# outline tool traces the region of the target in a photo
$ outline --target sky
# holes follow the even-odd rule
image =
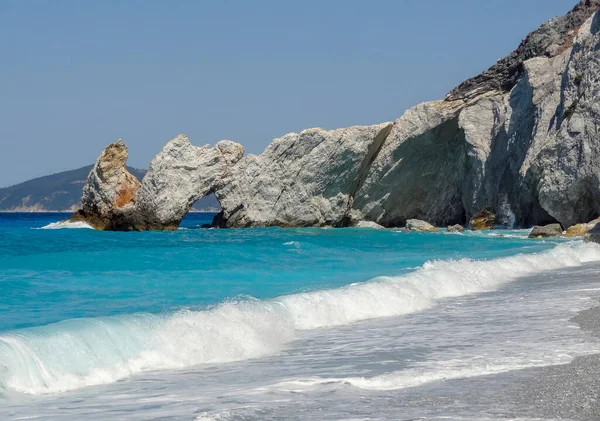
[[[393,121],[418,102],[440,99],[462,81],[481,72],[515,49],[523,38],[544,21],[569,11],[577,0],[356,0],[248,1],[136,0],[122,1],[0,0],[0,188],[28,179],[92,164],[108,144],[122,137],[129,148],[129,165],[145,169],[166,142],[183,132],[194,145],[213,144],[224,138],[243,143],[248,153],[259,153],[275,138],[311,127],[333,128]]]

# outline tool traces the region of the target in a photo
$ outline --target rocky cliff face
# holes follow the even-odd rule
[[[372,163],[392,129],[392,123],[384,123],[379,125],[363,127],[353,127],[328,131],[320,129],[309,129],[298,134],[292,133],[273,141],[261,155],[244,157],[217,185],[216,195],[223,209],[217,221],[223,227],[275,226],[295,227],[308,226],[343,226],[348,224],[355,196],[370,169]]]
[[[515,79],[503,78],[497,66],[483,75],[465,83],[451,93],[445,101],[422,104],[410,110],[394,124],[394,129],[371,167],[367,180],[354,203],[353,218],[371,220],[387,226],[402,224],[408,218],[426,219],[438,225],[467,221],[474,214],[485,207],[495,210],[499,222],[507,225],[528,226],[558,221],[564,226],[593,219],[600,211],[600,193],[598,180],[600,176],[598,95],[600,87],[599,19],[597,2],[581,2],[569,15],[551,21],[529,36],[519,49],[505,60],[523,60],[535,52],[542,54],[520,62]]]
[[[583,0],[569,14],[546,23],[527,37],[517,50],[484,73],[460,85],[443,100],[417,105],[393,123],[333,130],[312,129],[290,134],[276,140],[260,155],[242,157],[243,149],[233,142],[219,143],[213,148],[195,148],[183,136],[170,142],[155,159],[138,192],[127,209],[135,209],[118,224],[135,229],[162,229],[176,227],[194,200],[214,191],[224,210],[215,220],[215,225],[227,227],[278,226],[349,226],[370,221],[386,226],[403,226],[409,218],[423,219],[439,226],[465,222],[482,209],[492,209],[499,224],[522,226],[559,222],[565,227],[578,222],[587,222],[600,214],[600,140],[598,131],[600,107],[600,18],[597,12],[600,0]],[[84,195],[84,210],[96,205],[97,213],[104,212],[99,204],[115,207],[112,183],[107,183],[108,194]],[[105,189],[90,178],[88,191],[101,192]]]
[[[564,16],[558,17],[543,24],[536,30],[529,34],[516,50],[508,56],[503,58],[485,72],[464,82],[447,95],[446,100],[469,99],[490,91],[509,92],[518,82],[525,70],[523,63],[530,59],[537,57],[544,57],[548,58],[555,57],[571,47],[573,40],[582,24],[600,7],[600,0],[584,0],[579,2],[571,12]]]

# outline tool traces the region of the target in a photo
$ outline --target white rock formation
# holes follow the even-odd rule
[[[128,156],[127,148],[122,139],[109,145],[102,153],[99,157],[88,176],[87,182],[83,189],[82,202],[84,205],[83,209],[88,212],[98,213],[100,215],[106,215],[115,208],[120,208],[131,202],[140,186],[139,182],[126,168],[126,163]]]
[[[600,216],[600,48],[599,0],[582,0],[569,14],[549,21],[528,36],[517,50],[480,75],[461,84],[443,100],[417,105],[393,123],[333,130],[311,129],[286,135],[273,141],[261,155],[242,157],[243,147],[225,140],[214,147],[193,147],[183,135],[170,142],[153,161],[138,193],[123,209],[112,213],[121,219],[114,226],[136,229],[169,229],[177,226],[194,201],[214,191],[224,210],[213,223],[225,227],[283,226],[354,226],[361,221],[370,221],[386,227],[404,226],[408,219],[424,219],[437,226],[464,224],[482,209],[491,209],[499,225],[532,226],[559,222],[565,227]],[[95,209],[101,214],[114,205],[113,194],[98,196],[89,192],[109,192],[91,177],[83,199],[84,209]]]
[[[359,126],[329,131],[317,128],[289,134],[273,141],[260,156],[250,155],[244,158],[219,182],[215,193],[223,208],[222,225],[230,227],[273,226],[298,227],[307,226],[348,226],[348,215],[353,203],[355,193],[360,188],[373,160],[392,128],[391,122],[373,126]]]
[[[128,156],[127,148],[122,139],[109,145],[101,154],[89,174],[82,195],[82,210],[78,212],[72,217],[73,221],[84,220],[97,229],[115,229],[114,218],[115,214],[128,207],[133,206],[137,192],[140,187],[140,182],[126,169],[126,163]]]
[[[240,144],[226,140],[220,141],[212,148],[207,145],[200,147],[192,145],[186,136],[180,135],[168,143],[152,161],[150,167],[143,180],[137,199],[138,207],[144,219],[152,225],[156,225],[161,227],[176,228],[192,206],[195,201],[213,192],[217,182],[228,175],[233,165],[241,159],[244,153],[244,149]]]
[[[595,47],[600,41],[598,13],[594,13],[581,27],[571,33],[553,57],[533,57],[523,62],[523,71],[509,92],[489,91],[460,100],[422,104],[410,110],[394,124],[394,128],[371,167],[366,181],[356,196],[351,214],[355,220],[372,220],[386,226],[397,225],[410,218],[423,218],[437,225],[465,222],[482,208],[496,209],[498,220],[514,221],[518,227],[559,221],[564,226],[587,221],[600,214],[600,150],[597,127],[600,120],[600,54]]]
[[[350,215],[352,220],[371,220],[385,226],[403,226],[408,218],[430,220],[439,226],[462,221],[461,186],[464,176],[465,146],[464,141],[459,135],[457,118],[462,104],[438,101],[419,105],[407,111],[402,117],[395,121],[392,131],[368,170],[365,180],[357,191]]]

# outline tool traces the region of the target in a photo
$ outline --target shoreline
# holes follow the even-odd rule
[[[514,393],[516,402],[531,409],[529,415],[565,419],[588,420],[600,420],[600,353],[576,357],[571,363],[523,370],[534,375],[522,382]],[[600,338],[600,302],[596,306],[579,312],[568,321],[575,324],[582,330],[595,338]],[[596,296],[596,301],[600,301],[600,296]]]
[[[537,401],[523,399],[524,393],[520,391],[519,402],[515,396],[526,382],[546,372],[531,368],[488,374],[505,364],[514,367],[509,358],[520,358],[520,354],[504,350],[514,338],[528,344],[528,338],[551,338],[558,333],[582,335],[570,320],[580,311],[599,304],[594,298],[600,261],[571,269],[572,259],[566,259],[566,268],[540,274],[538,264],[530,265],[530,258],[520,258],[498,270],[498,262],[484,265],[461,264],[450,280],[444,263],[428,275],[427,280],[436,275],[434,285],[448,285],[454,291],[464,291],[460,286],[476,287],[483,272],[490,274],[486,279],[504,282],[504,272],[524,267],[524,272],[533,272],[523,281],[509,282],[500,288],[484,281],[490,287],[480,294],[446,298],[433,295],[437,303],[434,307],[417,309],[414,313],[400,315],[396,318],[366,319],[363,324],[349,325],[333,323],[327,331],[320,326],[308,326],[312,331],[290,343],[289,352],[267,354],[258,358],[212,367],[194,365],[176,370],[166,369],[136,373],[126,381],[116,380],[110,383],[93,384],[94,377],[89,377],[89,388],[79,387],[77,383],[46,383],[57,388],[55,393],[28,400],[37,404],[33,407],[15,400],[8,403],[7,409],[0,410],[1,415],[19,412],[35,414],[47,411],[58,402],[73,411],[84,408],[76,403],[67,406],[69,400],[75,397],[91,407],[97,405],[94,396],[104,396],[117,401],[126,389],[139,391],[139,398],[147,397],[172,378],[172,388],[163,392],[174,398],[161,403],[161,410],[176,413],[182,400],[185,406],[177,416],[188,419],[197,402],[186,399],[190,392],[188,381],[197,382],[198,374],[213,376],[206,384],[215,383],[219,394],[227,394],[239,374],[251,378],[256,373],[256,382],[248,382],[248,388],[273,385],[275,392],[289,396],[287,391],[277,389],[281,381],[311,379],[313,374],[325,379],[325,383],[313,386],[316,390],[293,396],[308,396],[307,408],[328,408],[324,418],[341,419],[333,416],[337,407],[329,407],[330,402],[344,407],[359,396],[364,399],[364,414],[377,414],[378,419],[396,420],[398,412],[407,412],[405,418],[442,419],[442,415],[455,415],[446,419],[484,419],[475,415],[487,415],[490,420],[540,418],[539,414],[554,413]],[[361,300],[346,300],[347,294],[342,295],[343,302],[358,303],[357,312],[344,311],[340,320],[346,324],[348,314],[364,315],[368,309],[378,312],[384,302],[376,297],[392,296],[375,283],[376,289],[367,295],[375,297],[373,306]],[[339,309],[339,300],[333,300],[324,313],[315,313],[325,300],[308,300],[318,304],[316,308],[297,305],[306,302],[303,295],[285,300],[296,314],[333,314],[328,308]],[[398,389],[364,389],[349,383],[362,376],[372,383],[388,379],[397,385]],[[532,351],[529,361],[552,354],[553,347],[533,339],[534,347],[522,348],[524,352]],[[329,365],[311,365],[315,355],[328,358],[332,344],[345,350],[340,356],[332,355]],[[240,405],[258,403],[251,395],[240,397],[231,410],[238,417]],[[230,409],[213,402],[209,396],[203,404],[218,414]],[[405,378],[410,384],[412,375],[423,376],[424,382],[415,386],[403,385]],[[557,311],[540,309],[539,303],[556,303],[545,308],[561,308],[560,317],[554,317]],[[534,259],[544,266],[555,266],[556,259]],[[122,239],[108,238],[103,244],[127,245]],[[288,408],[272,407],[274,417],[288,412]],[[266,330],[269,338],[276,331],[272,326],[288,326],[277,321]],[[296,244],[285,243],[285,250],[296,256]],[[167,337],[168,350],[182,336],[178,334],[175,338]],[[293,360],[299,365],[289,372],[281,373]],[[204,395],[207,388],[192,389],[192,395]],[[338,362],[341,357],[352,364],[348,370]],[[180,322],[180,318],[170,319],[169,331]],[[261,376],[266,365],[274,368],[266,377]],[[131,338],[126,330],[120,332],[115,338]],[[138,416],[150,418],[149,410],[141,409]],[[569,362],[571,358],[550,358],[554,362]],[[216,323],[214,329],[229,333],[228,329]],[[532,309],[542,312],[529,320]],[[355,419],[350,412],[344,412],[344,419]],[[207,321],[201,313],[192,320]],[[395,300],[393,308],[407,308]],[[185,312],[183,321],[188,324],[190,314]],[[94,332],[94,341],[102,337],[100,332]],[[500,352],[498,361],[493,359],[496,350]],[[593,324],[595,313],[586,318]],[[70,373],[70,365],[59,373]],[[117,404],[128,404],[129,400],[125,398]],[[244,343],[245,335],[235,335]],[[85,367],[79,367],[77,372],[85,373]],[[453,363],[455,356],[464,363]],[[70,323],[61,323],[58,327],[68,327]],[[265,398],[280,398],[269,393]],[[328,383],[329,378],[343,381]],[[335,297],[328,291],[323,297]],[[112,355],[129,355],[124,351]],[[518,327],[509,326],[512,319]],[[130,350],[125,345],[116,349]],[[464,278],[465,274],[473,274],[472,278]],[[551,320],[559,329],[551,328]],[[104,412],[95,410],[100,418]],[[285,339],[288,333],[276,337]],[[397,380],[393,373],[401,373]],[[535,392],[539,386],[529,387]],[[365,337],[357,342],[356,336]],[[381,348],[372,344],[383,343]],[[569,397],[569,402],[579,402]],[[77,242],[68,247],[77,247]],[[576,301],[585,296],[585,301]]]

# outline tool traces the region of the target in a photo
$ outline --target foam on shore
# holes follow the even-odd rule
[[[297,331],[332,327],[369,319],[409,314],[433,307],[442,299],[493,290],[520,277],[549,270],[580,266],[586,262],[600,261],[600,245],[569,242],[539,254],[524,254],[484,261],[464,259],[428,262],[413,272],[397,277],[379,277],[367,282],[350,285],[342,288],[283,296],[272,300],[247,300],[226,302],[205,311],[184,310],[164,315],[144,314],[88,319],[73,319],[50,325],[19,330],[0,335],[0,388],[33,394],[67,391],[87,386],[114,382],[140,372],[182,368],[209,363],[213,364],[261,357],[277,353],[289,342],[297,337]],[[406,383],[405,373],[400,378],[348,379],[343,380],[366,388],[375,387],[392,388]],[[464,372],[446,374],[446,376],[465,376]],[[507,368],[501,363],[493,372]]]

